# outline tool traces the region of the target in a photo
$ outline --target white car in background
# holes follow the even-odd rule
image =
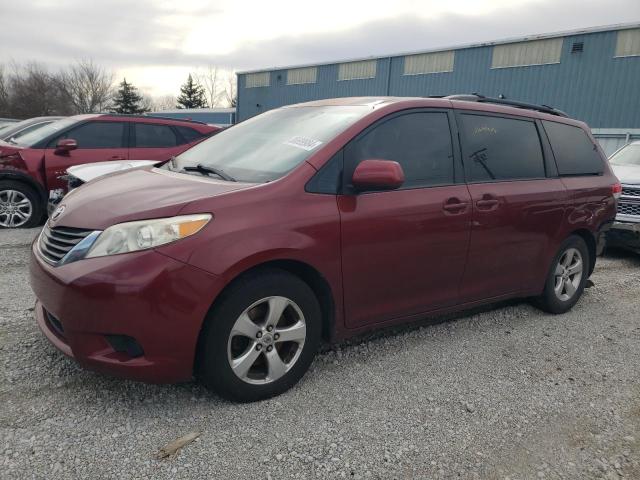
[[[622,184],[622,192],[618,202],[616,221],[607,235],[607,245],[625,248],[640,253],[640,141],[636,141],[626,145],[614,153],[609,159],[613,171]]]

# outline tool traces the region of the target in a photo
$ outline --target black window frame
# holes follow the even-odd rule
[[[460,155],[464,170],[465,183],[470,184],[480,184],[530,181],[543,180],[557,177],[557,170],[548,139],[540,122],[537,118],[526,116],[515,115],[492,112],[480,110],[467,110],[455,109],[455,118],[458,129],[458,136]],[[542,156],[544,172],[544,176],[540,177],[532,177],[508,179],[471,180],[469,165],[462,156],[462,149],[464,140],[460,132],[460,129],[464,122],[462,115],[473,115],[477,116],[501,118],[510,120],[525,121],[532,123],[536,130]]]
[[[97,123],[118,123],[123,124],[123,130],[121,140],[122,146],[118,147],[83,147],[82,145],[78,145],[78,149],[100,150],[111,149],[128,149],[129,147],[130,138],[128,122],[120,120],[104,120],[94,119],[82,122],[81,122],[72,126],[65,130],[56,134],[48,139],[41,142],[39,142],[47,146],[44,148],[55,148],[59,140],[68,134],[88,124]],[[39,145],[32,148],[40,148]],[[74,137],[65,137],[69,139]]]
[[[384,193],[385,191],[358,191],[354,189],[351,183],[353,172],[357,166],[349,157],[348,152],[348,147],[354,142],[365,136],[379,126],[391,120],[402,116],[419,113],[442,113],[446,114],[449,127],[450,139],[452,149],[453,175],[453,181],[450,183],[446,183],[435,185],[422,185],[407,187],[402,186],[397,189],[387,191],[403,191],[430,188],[439,188],[464,183],[464,176],[462,168],[460,150],[459,144],[456,140],[457,134],[457,126],[453,117],[453,109],[443,108],[420,107],[401,110],[389,114],[375,121],[357,134],[342,146],[343,153],[343,164],[342,185],[339,193],[346,195],[356,195],[378,193]]]
[[[153,122],[141,122],[135,121],[133,122],[129,122],[130,126],[129,127],[130,130],[129,135],[129,148],[135,149],[136,148],[172,148],[184,145],[189,143],[183,136],[176,127],[175,129],[173,125],[168,124]],[[142,147],[136,145],[136,132],[135,125],[143,125],[160,126],[169,128],[174,134],[176,138],[177,144],[172,146],[166,146],[162,147],[158,146],[154,147]]]

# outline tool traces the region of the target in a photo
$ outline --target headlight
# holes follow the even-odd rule
[[[209,214],[196,214],[157,219],[130,222],[113,225],[102,232],[88,252],[85,258],[104,256],[137,251],[157,247],[193,235],[202,229],[213,217]]]

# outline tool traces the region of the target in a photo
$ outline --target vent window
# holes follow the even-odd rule
[[[404,61],[404,75],[416,75],[433,73],[452,72],[454,64],[455,52],[453,51],[446,51],[442,52],[437,52],[413,55],[405,56]]]
[[[317,67],[309,67],[307,68],[288,69],[287,74],[287,85],[303,84],[316,83],[317,75]]]
[[[492,64],[491,68],[505,68],[523,66],[554,64],[560,63],[563,42],[563,38],[553,38],[547,39],[521,42],[494,46],[493,51]]]
[[[339,81],[346,80],[367,79],[376,77],[377,69],[377,60],[369,60],[367,61],[361,61],[345,63],[339,65],[338,78]]]
[[[246,75],[245,84],[245,88],[268,87],[270,84],[270,72],[261,72],[257,73],[251,73]]]
[[[615,55],[617,57],[640,56],[640,27],[635,29],[621,30],[617,32],[617,39]]]
[[[584,42],[580,41],[578,42],[573,42],[571,49],[571,53],[579,53],[583,52],[584,48]]]

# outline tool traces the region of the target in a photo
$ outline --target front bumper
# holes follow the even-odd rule
[[[30,264],[31,285],[37,297],[35,313],[38,325],[52,344],[86,368],[112,375],[154,383],[170,383],[192,379],[197,340],[203,320],[212,302],[223,287],[221,278],[152,250],[141,252],[82,260],[58,267],[52,267],[40,259],[34,244]],[[135,339],[142,351],[134,355],[113,346],[113,337]]]
[[[610,246],[626,248],[631,249],[636,251],[640,251],[640,222],[622,221],[616,218],[616,220],[607,234],[607,244]]]

